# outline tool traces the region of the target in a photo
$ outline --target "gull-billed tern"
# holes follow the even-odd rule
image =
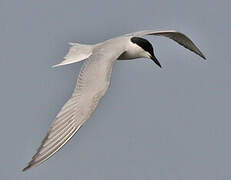
[[[64,58],[64,61],[59,64],[55,65],[55,67],[82,61],[85,60],[85,61],[81,69],[77,80],[77,84],[72,96],[61,109],[55,119],[52,123],[46,135],[36,153],[32,158],[27,167],[24,168],[23,171],[40,164],[49,158],[71,139],[84,123],[91,115],[93,113],[99,102],[106,92],[110,84],[111,74],[113,65],[116,60],[121,60],[141,58],[147,58],[151,59],[160,67],[162,66],[155,56],[151,43],[142,37],[146,35],[152,35],[168,37],[188,49],[202,57],[204,59],[206,59],[202,53],[190,39],[184,34],[172,30],[162,31],[145,30],[127,34],[114,38],[105,41],[94,45],[90,45],[75,43],[70,43],[72,46],[67,54]]]

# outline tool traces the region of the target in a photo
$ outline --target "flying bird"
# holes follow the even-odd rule
[[[161,68],[161,64],[155,56],[152,44],[142,36],[148,35],[163,36],[171,39],[205,59],[205,57],[192,41],[185,35],[179,32],[173,30],[161,31],[145,30],[131,33],[116,37],[94,45],[81,44],[77,43],[70,43],[71,46],[67,54],[62,62],[54,66],[55,67],[78,62],[85,60],[85,61],[81,69],[77,80],[77,84],[72,96],[61,109],[52,123],[46,135],[36,153],[28,164],[23,170],[24,171],[45,161],[54,154],[70,140],[94,111],[100,100],[104,95],[109,87],[113,65],[116,60],[124,60],[140,58],[147,58],[152,60]]]

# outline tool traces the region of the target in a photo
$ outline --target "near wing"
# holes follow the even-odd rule
[[[182,33],[172,30],[162,31],[144,30],[145,31],[140,31],[128,34],[126,35],[137,36],[142,36],[140,37],[147,35],[151,35],[162,36],[167,37],[175,41],[186,48],[197,54],[203,58],[203,59],[207,59],[206,58],[200,50],[196,46],[187,36]]]
[[[67,143],[79,129],[83,124],[90,116],[95,109],[98,103],[101,98],[105,93],[109,87],[112,68],[115,61],[123,52],[122,48],[117,48],[117,51],[111,49],[111,48],[104,45],[95,49],[92,55],[86,60],[81,69],[77,82],[77,86],[72,95],[72,96],[66,103],[56,117],[56,119],[52,122],[51,126],[36,153],[32,158],[27,167],[22,170],[24,171],[36,165],[38,165],[49,158],[60,149],[63,145]]]

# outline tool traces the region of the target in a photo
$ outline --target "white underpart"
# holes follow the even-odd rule
[[[122,60],[126,60],[139,58],[143,57],[144,58],[149,58],[150,56],[150,54],[146,51],[144,51],[141,47],[134,43],[130,41],[129,40],[127,47],[128,47],[126,51],[117,59]]]
[[[130,39],[135,36],[153,35],[169,37],[171,39],[204,58],[205,58],[201,52],[188,37],[181,33],[173,31],[163,31],[159,32],[151,31],[142,31],[124,35],[95,45],[86,45],[75,43],[71,43],[72,46],[65,58],[65,60],[56,66],[74,63],[88,58],[84,63],[80,71],[77,81],[77,85],[72,95],[72,96],[62,108],[51,125],[45,137],[36,153],[32,158],[28,165],[24,170],[26,170],[32,167],[40,164],[49,158],[59,150],[64,145],[68,142],[79,129],[87,119],[91,116],[100,100],[104,95],[109,87],[113,65],[117,58],[121,57],[122,53],[126,59],[142,57],[148,57],[148,54],[136,45],[131,43]]]

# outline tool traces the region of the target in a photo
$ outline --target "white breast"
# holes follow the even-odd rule
[[[144,51],[141,47],[137,46],[136,44],[131,42],[129,38],[126,50],[118,59],[121,60],[134,59],[142,57],[142,55]]]

